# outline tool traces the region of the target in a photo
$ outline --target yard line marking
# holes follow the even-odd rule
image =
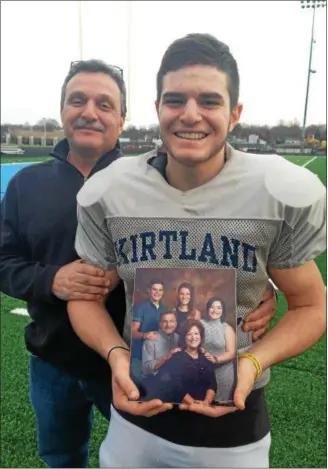
[[[23,308],[15,308],[9,312],[12,314],[15,314],[25,316],[29,316],[28,313],[27,309]]]
[[[308,166],[311,162],[315,160],[317,157],[316,156],[314,157],[310,160],[305,163],[305,164],[301,166],[304,167]]]

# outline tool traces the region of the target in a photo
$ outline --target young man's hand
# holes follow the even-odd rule
[[[117,409],[131,414],[149,417],[168,410],[172,409],[172,404],[165,404],[157,398],[147,402],[136,402],[140,397],[138,389],[130,377],[129,367],[130,355],[127,351],[120,349],[116,349],[111,353],[110,360],[110,364],[112,371],[113,404]]]

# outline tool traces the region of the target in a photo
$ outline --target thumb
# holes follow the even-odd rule
[[[132,400],[136,400],[140,398],[140,394],[137,387],[128,375],[116,375],[115,378],[117,383],[121,390],[128,398]]]
[[[235,390],[233,398],[235,406],[240,410],[245,410],[245,403],[246,399],[253,388],[255,377],[254,366],[252,362],[247,358],[243,358],[238,361],[238,379],[237,386]]]
[[[73,263],[83,263],[83,260],[81,259],[76,259],[78,260],[73,261]]]

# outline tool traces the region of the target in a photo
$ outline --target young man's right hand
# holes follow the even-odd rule
[[[111,284],[103,269],[88,264],[84,264],[82,260],[77,260],[60,268],[55,275],[52,287],[53,294],[60,299],[66,301],[75,300],[98,301],[111,291]]]
[[[130,355],[127,351],[120,349],[115,349],[111,354],[109,363],[112,370],[112,379],[113,401],[114,406],[121,411],[136,415],[150,417],[162,412],[172,409],[172,404],[166,404],[161,401],[162,400],[156,399],[146,402],[136,402],[140,396],[138,389],[131,379],[129,371],[130,359],[129,361]]]

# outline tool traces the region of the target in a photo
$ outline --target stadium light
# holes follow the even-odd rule
[[[307,82],[305,102],[303,119],[301,147],[302,152],[304,152],[305,141],[306,125],[307,112],[308,104],[308,100],[310,84],[310,80],[311,74],[317,73],[315,72],[317,71],[312,69],[312,62],[313,44],[315,44],[314,35],[315,19],[315,15],[316,9],[321,7],[325,8],[327,3],[326,0],[300,0],[301,8],[313,9],[312,24],[311,37],[309,58],[309,62],[307,76]]]

